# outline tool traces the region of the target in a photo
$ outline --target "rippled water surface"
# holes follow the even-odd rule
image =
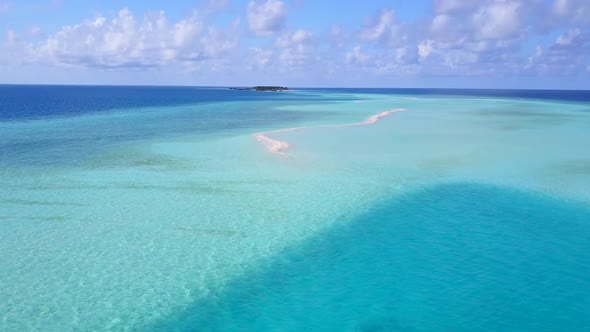
[[[528,91],[308,89],[282,93],[261,93],[205,88],[0,86],[0,285],[0,330],[5,331],[253,331],[339,330],[344,331],[588,331],[590,255],[587,250],[590,233],[590,99],[588,92]],[[252,134],[261,132],[290,146],[282,154],[270,153]],[[365,124],[372,115],[398,108],[406,109]],[[272,132],[291,127],[306,127],[302,130]],[[326,126],[356,123],[360,126]]]

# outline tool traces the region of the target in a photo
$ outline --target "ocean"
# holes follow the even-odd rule
[[[0,331],[586,331],[590,330],[590,162],[590,91],[407,89],[299,89],[277,93],[233,90],[211,87],[71,86],[0,85]]]

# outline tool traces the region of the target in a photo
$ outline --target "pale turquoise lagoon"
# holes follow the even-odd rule
[[[204,89],[182,90],[196,100],[149,100],[144,103],[99,106],[82,112],[60,112],[60,104],[34,105],[45,111],[9,117],[19,95],[1,89],[4,100],[16,99],[2,107],[0,133],[0,331],[400,331],[584,331],[590,329],[590,148],[590,100],[567,100],[470,94],[412,93],[396,91],[302,90],[279,94]],[[306,129],[269,134],[272,138],[290,143],[285,155],[271,153],[252,136],[256,132],[308,125]],[[377,113],[398,108],[407,109],[365,126],[326,128],[312,126],[358,123]],[[150,93],[168,97],[171,91],[155,89]],[[114,87],[104,95],[121,93]]]

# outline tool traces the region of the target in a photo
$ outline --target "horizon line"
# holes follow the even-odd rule
[[[548,88],[536,88],[532,89],[528,88],[482,88],[436,87],[394,87],[372,86],[366,86],[362,87],[356,86],[299,86],[277,85],[264,85],[260,84],[254,85],[168,85],[164,84],[160,85],[148,84],[87,84],[65,83],[0,83],[0,86],[74,86],[97,87],[175,87],[198,88],[224,88],[243,87],[266,86],[284,86],[290,89],[387,89],[410,90],[478,90],[515,91],[585,91],[590,92],[590,89],[570,89]]]

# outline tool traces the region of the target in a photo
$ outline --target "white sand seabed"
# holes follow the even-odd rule
[[[287,142],[271,138],[268,136],[269,134],[302,130],[309,129],[326,128],[347,127],[368,125],[375,123],[384,117],[397,112],[406,111],[402,108],[394,109],[376,114],[371,116],[364,121],[350,124],[330,125],[309,126],[295,127],[255,133],[253,137],[262,144],[269,152],[282,155],[286,155],[285,151],[290,147],[289,143]]]

